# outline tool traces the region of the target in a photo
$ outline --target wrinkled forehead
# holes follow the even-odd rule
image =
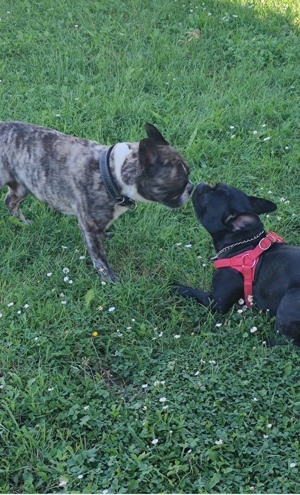
[[[221,204],[225,205],[229,208],[237,211],[243,209],[241,210],[246,210],[250,208],[250,204],[248,196],[242,191],[232,186],[228,186],[220,184],[215,190],[214,188],[207,194],[207,198],[210,203]]]

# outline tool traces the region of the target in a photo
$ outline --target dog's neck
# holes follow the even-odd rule
[[[146,202],[151,202],[143,197],[138,193],[136,185],[137,179],[141,172],[138,156],[139,148],[139,143],[124,143],[117,143],[112,150],[110,164],[111,170],[115,177],[115,179],[122,195],[126,196],[135,201]]]
[[[223,247],[219,250],[216,249],[217,253],[211,260],[215,260],[221,257],[222,258],[230,256],[235,253],[241,250],[241,249],[245,249],[249,247],[250,245],[254,245],[258,244],[259,240],[265,236],[266,235],[266,231],[260,229],[260,232],[254,232],[245,239],[242,239],[238,241],[234,242]]]

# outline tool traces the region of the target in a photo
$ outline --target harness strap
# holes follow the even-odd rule
[[[272,244],[277,242],[282,243],[286,242],[274,232],[268,232],[266,236],[261,240],[255,248],[244,252],[230,258],[213,261],[216,268],[230,267],[240,272],[244,277],[244,296],[245,304],[250,308],[253,304],[253,290],[252,286],[259,257],[262,253],[270,248]]]

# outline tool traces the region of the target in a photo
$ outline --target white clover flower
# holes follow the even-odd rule
[[[271,137],[265,137],[263,140],[263,141],[267,141],[271,139]]]
[[[159,399],[159,402],[163,402],[162,403],[168,400],[167,399],[166,397],[163,397]]]
[[[257,133],[256,129],[255,131],[254,129],[253,134],[256,135]]]
[[[255,402],[258,401],[258,400],[255,396],[252,400]]]
[[[157,380],[154,382],[154,386],[158,386],[160,382]]]
[[[220,445],[223,444],[223,441],[224,440],[220,439],[216,441],[215,442],[216,445]]]
[[[267,439],[268,437],[267,433],[266,435],[265,433],[263,436],[264,439]]]
[[[174,339],[179,339],[181,337],[178,333],[177,335],[174,335]]]
[[[164,405],[162,408],[163,410],[167,410],[169,406],[168,405]]]
[[[18,315],[22,314],[21,310],[18,310],[17,313]]]
[[[62,301],[61,302],[62,305],[66,305],[67,303],[68,302],[64,300]]]
[[[47,275],[47,277],[51,277],[52,276],[52,272],[48,272]]]
[[[107,494],[109,490],[108,489],[104,489],[102,492],[102,494]]]
[[[144,384],[143,383],[142,388],[144,388],[144,389],[148,387],[148,384]]]
[[[194,373],[194,376],[197,376],[201,373],[198,371]]]
[[[67,276],[65,277],[64,277],[63,281],[64,279],[64,283],[65,282],[69,281],[69,277]]]
[[[68,481],[66,480],[61,480],[58,485],[59,487],[63,487],[67,485]]]
[[[201,364],[205,364],[205,360],[201,359],[200,362]]]
[[[250,329],[250,333],[254,333],[258,330],[256,326],[254,326]]]
[[[69,273],[70,270],[68,269],[70,268],[64,267],[62,271],[63,271],[64,275],[65,274]]]
[[[78,479],[82,479],[83,477],[83,475],[81,474],[77,476]]]
[[[191,248],[192,246],[192,244],[186,244],[185,247],[187,248]]]
[[[291,462],[290,464],[290,468],[294,468],[296,466],[296,462]]]
[[[29,304],[25,304],[24,307],[26,309],[28,309],[30,307]]]
[[[210,360],[209,363],[212,364],[216,364],[216,361],[214,360]]]
[[[101,281],[101,285],[105,286],[106,284],[106,282],[105,281]]]
[[[69,284],[73,284],[73,280],[69,280]]]
[[[150,442],[154,445],[156,445],[158,443],[158,439],[154,439]]]
[[[234,128],[233,124],[232,126],[231,124],[230,129],[233,130]]]
[[[83,255],[78,258],[81,260],[85,259],[85,255],[84,257]]]
[[[215,326],[219,328],[220,327],[222,326],[222,323],[217,323]]]
[[[116,308],[114,307],[110,307],[108,310],[108,312],[114,312]]]
[[[244,303],[244,299],[240,298],[238,301],[239,306],[240,305],[243,305]]]
[[[48,388],[47,390],[51,392],[52,391],[55,389],[52,387]]]
[[[88,405],[84,406],[83,405],[83,410],[85,410],[85,411],[89,409],[90,406]]]
[[[268,424],[267,425],[268,428],[272,428],[272,424],[270,423]]]
[[[14,302],[11,302],[7,304],[8,307],[12,307],[14,304]]]

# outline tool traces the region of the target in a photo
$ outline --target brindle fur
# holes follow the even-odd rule
[[[109,278],[116,282],[117,278],[107,263],[103,242],[104,232],[113,221],[128,208],[117,205],[106,189],[99,171],[99,160],[101,152],[109,147],[96,142],[67,135],[60,132],[35,125],[19,122],[1,122],[0,127],[0,190],[7,184],[8,192],[5,199],[5,203],[11,214],[27,224],[31,223],[21,213],[20,204],[30,192],[37,198],[62,213],[76,217],[86,246],[98,274],[104,279]],[[146,124],[147,138],[135,143],[117,143],[111,152],[110,165],[113,176],[121,191],[122,195],[127,196],[136,201],[154,201],[173,208],[183,205],[189,198],[193,186],[188,179],[189,169],[182,155],[169,144],[154,126]]]

